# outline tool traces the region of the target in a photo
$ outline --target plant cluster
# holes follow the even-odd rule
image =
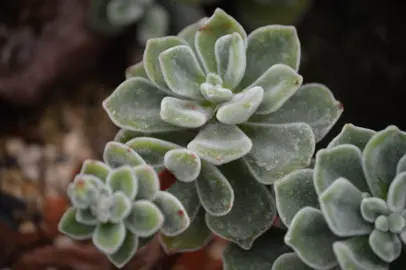
[[[224,255],[224,267],[229,270],[304,269],[388,269],[389,265],[400,258],[406,230],[405,198],[406,134],[392,126],[379,132],[348,125],[326,148],[317,152],[314,161],[315,144],[325,136],[341,115],[343,108],[326,86],[315,83],[304,84],[299,69],[301,50],[296,30],[293,26],[272,25],[261,27],[248,34],[235,19],[218,8],[210,18],[204,18],[185,28],[176,35],[150,39],[146,44],[143,60],[127,69],[126,78],[102,104],[115,126],[121,128],[114,140],[106,145],[103,162],[87,161],[67,192],[73,204],[60,222],[60,230],[76,239],[92,238],[94,243],[116,266],[121,267],[135,254],[141,238],[144,244],[156,235],[167,252],[186,252],[204,247],[214,233],[230,241]],[[278,215],[288,230],[271,228]]]

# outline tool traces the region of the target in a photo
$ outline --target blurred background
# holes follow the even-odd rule
[[[406,130],[406,122],[403,114],[406,71],[405,40],[401,38],[406,32],[403,21],[403,10],[391,1],[349,0],[108,0],[0,0],[0,268],[39,270],[46,269],[115,269],[90,244],[73,242],[57,233],[56,226],[66,206],[65,190],[67,185],[78,171],[83,160],[90,158],[100,159],[105,143],[113,138],[117,131],[101,107],[101,103],[125,77],[125,68],[141,60],[145,43],[149,38],[177,34],[182,28],[204,16],[210,16],[216,7],[220,7],[237,19],[248,32],[263,25],[274,24],[288,24],[297,26],[302,48],[302,60],[299,72],[304,78],[304,83],[319,82],[327,85],[344,105],[345,110],[338,123],[320,145],[321,148],[338,133],[344,123],[350,122],[356,125],[379,130],[391,124]],[[166,256],[157,244],[152,244],[131,262],[127,269],[221,270],[221,251],[225,244],[224,240],[214,239],[204,250],[180,255]]]

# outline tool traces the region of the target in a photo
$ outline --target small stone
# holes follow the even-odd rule
[[[36,229],[35,225],[31,222],[27,222],[29,221],[22,223],[19,227],[19,232],[20,232],[24,234],[28,234],[33,233],[37,230]]]
[[[22,139],[20,138],[14,138],[6,141],[6,145],[5,145],[7,153],[13,155],[17,156],[23,153],[24,149],[25,149],[25,145]]]

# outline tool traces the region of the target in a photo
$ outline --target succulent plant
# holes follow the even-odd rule
[[[314,151],[315,142],[323,138],[342,112],[341,104],[335,100],[330,91],[325,86],[318,84],[309,84],[302,86],[302,78],[297,72],[300,59],[300,44],[294,27],[275,25],[260,28],[251,33],[248,37],[240,24],[221,9],[217,9],[209,19],[203,19],[181,31],[177,36],[171,36],[148,40],[142,61],[127,70],[127,78],[102,104],[114,123],[125,130],[151,135],[173,131],[188,131],[197,134],[187,143],[187,148],[195,152],[203,160],[215,165],[222,165],[241,159],[260,183],[270,184],[285,174],[297,168],[307,166]]]
[[[288,175],[275,183],[276,203],[281,220],[289,227],[284,239],[287,245],[293,249],[294,253],[285,254],[276,261],[272,269],[288,269],[289,264],[302,265],[294,269],[330,269],[337,268],[345,270],[350,269],[388,269],[395,261],[400,259],[402,250],[406,243],[406,133],[394,126],[390,126],[379,132],[347,124],[340,133],[328,146],[317,153],[314,169],[302,169]]]
[[[149,240],[155,233],[159,232],[166,237],[171,237],[182,234],[190,224],[190,219],[187,212],[180,201],[173,195],[166,191],[160,191],[160,185],[159,178],[154,168],[146,163],[135,151],[126,145],[116,142],[109,142],[106,146],[104,153],[104,162],[89,160],[84,163],[80,173],[75,178],[68,188],[68,195],[71,201],[71,207],[66,211],[59,224],[59,230],[76,240],[92,239],[95,246],[102,252],[106,254],[111,262],[118,267],[125,265],[137,251],[138,247]]]

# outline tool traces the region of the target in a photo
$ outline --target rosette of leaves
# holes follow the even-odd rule
[[[84,163],[80,173],[75,178],[68,188],[68,194],[71,201],[71,207],[66,211],[59,224],[59,230],[74,239],[79,240],[91,239],[96,247],[105,254],[114,265],[120,268],[126,264],[143,244],[147,243],[152,236],[158,232],[165,237],[171,237],[182,234],[188,227],[191,222],[187,212],[181,202],[169,192],[160,191],[160,185],[159,178],[154,168],[146,163],[134,150],[127,146],[116,142],[111,142],[106,145],[104,153],[104,162],[89,160]]]
[[[127,78],[102,104],[114,123],[123,129],[153,136],[162,133],[176,131],[187,131],[196,134],[185,146],[196,153],[203,160],[214,165],[222,165],[241,159],[253,176],[261,183],[270,184],[290,171],[307,166],[314,151],[314,145],[325,135],[341,114],[342,110],[341,104],[335,100],[329,89],[319,84],[307,84],[302,86],[302,78],[298,73],[300,58],[300,45],[295,28],[291,26],[272,25],[260,28],[247,35],[240,23],[218,8],[210,18],[205,18],[187,27],[176,36],[170,36],[148,40],[142,61],[127,70]]]
[[[275,183],[276,203],[281,220],[289,227],[284,239],[286,244],[295,252],[285,254],[278,258],[272,269],[289,269],[289,265],[296,265],[298,269],[363,269],[367,270],[392,268],[393,264],[400,260],[404,260],[402,250],[406,243],[406,133],[392,125],[379,132],[347,124],[342,131],[328,146],[317,153],[314,169],[303,169],[292,173]]]

